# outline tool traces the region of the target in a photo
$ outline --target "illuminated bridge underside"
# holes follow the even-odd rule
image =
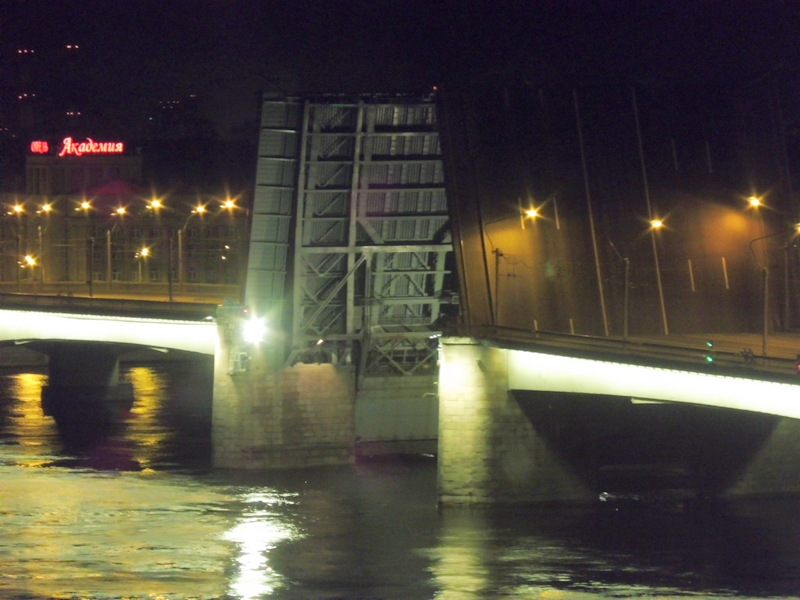
[[[153,348],[179,350],[214,355],[217,337],[217,325],[213,322],[202,322],[91,315],[81,315],[64,313],[0,310],[0,342],[63,341],[81,341],[139,345]]]
[[[518,350],[508,350],[508,388],[514,390],[553,391],[601,395],[628,396],[635,399],[685,403],[764,413],[778,416],[800,419],[800,385],[658,367],[636,365]]]

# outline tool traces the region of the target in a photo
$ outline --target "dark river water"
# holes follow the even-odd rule
[[[340,468],[237,474],[210,470],[210,381],[206,366],[187,363],[127,365],[124,374],[134,385],[137,399],[132,412],[118,431],[99,432],[87,447],[70,447],[40,408],[40,388],[46,377],[40,370],[19,368],[0,371],[0,598],[179,599],[461,599],[720,598],[800,598],[800,499],[734,505],[651,505],[602,503],[583,509],[436,510],[436,461],[431,457],[384,460]]]

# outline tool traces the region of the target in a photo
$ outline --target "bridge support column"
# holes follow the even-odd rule
[[[42,406],[45,414],[54,417],[60,427],[85,426],[93,422],[112,420],[131,409],[134,400],[132,384],[119,381],[119,355],[107,347],[88,344],[70,344],[65,346],[54,346],[48,352],[48,384],[42,388]]]
[[[268,346],[244,345],[240,338],[241,320],[239,316],[218,315],[219,339],[215,355],[212,427],[213,463],[218,468],[249,469],[294,468],[351,463],[354,459],[354,408],[355,388],[352,368],[325,364],[310,364],[284,368],[277,353]]]
[[[442,338],[439,380],[439,413],[438,498],[441,505],[552,502],[585,502],[597,497],[569,467],[547,447],[508,390],[507,351],[489,346],[468,338]]]

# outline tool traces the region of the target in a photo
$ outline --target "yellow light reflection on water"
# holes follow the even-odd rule
[[[0,548],[6,585],[19,585],[30,597],[43,598],[206,598],[222,598],[227,580],[223,567],[230,555],[230,550],[217,542],[231,524],[228,514],[218,508],[229,506],[233,499],[226,494],[176,478],[147,477],[137,473],[106,475],[55,469],[8,469],[3,472],[3,509],[0,513]]]
[[[17,398],[20,402],[19,408],[23,412],[25,417],[36,417],[43,418],[40,401],[41,401],[41,387],[47,383],[47,375],[40,373],[21,373],[11,376],[12,385],[10,387],[10,391],[13,397]]]
[[[47,463],[51,460],[51,456],[42,456],[38,448],[44,444],[50,439],[58,435],[55,423],[52,418],[44,415],[41,405],[41,391],[48,379],[47,375],[42,373],[19,373],[9,376],[9,397],[15,400],[13,407],[16,418],[10,420],[7,426],[8,436],[21,441],[19,447],[23,454],[28,454],[27,449],[33,455],[28,458],[19,457],[20,463],[24,466],[39,466]]]
[[[145,468],[150,461],[151,452],[163,445],[170,433],[158,423],[158,415],[165,398],[166,381],[163,374],[149,367],[139,366],[130,369],[127,374],[127,379],[132,383],[134,390],[134,404],[131,412],[136,422],[136,427],[129,430],[130,438],[137,448],[137,459]]]

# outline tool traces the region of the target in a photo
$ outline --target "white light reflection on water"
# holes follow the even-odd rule
[[[285,578],[272,568],[269,562],[269,552],[281,541],[302,537],[296,528],[281,521],[274,508],[292,502],[292,496],[273,494],[261,490],[242,493],[241,500],[247,507],[236,524],[224,535],[224,539],[236,543],[238,547],[238,555],[236,559],[236,571],[230,579],[228,594],[243,600],[251,600],[264,597],[280,587]]]

